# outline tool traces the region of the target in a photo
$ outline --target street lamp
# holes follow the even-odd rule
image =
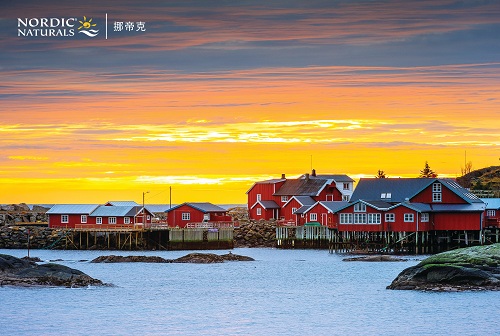
[[[145,210],[145,194],[149,193],[151,191],[147,191],[142,193],[143,195],[142,200],[143,200],[142,204],[143,208],[142,209],[143,214],[143,218],[142,222],[143,224],[143,229],[147,228],[146,227],[145,218],[146,217]]]

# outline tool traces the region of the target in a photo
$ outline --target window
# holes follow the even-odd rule
[[[310,221],[317,221],[317,213],[311,213],[310,216]]]
[[[494,210],[487,210],[487,216],[490,217],[495,217],[496,215],[496,211]]]
[[[410,213],[405,213],[404,216],[404,222],[414,222],[414,214]]]
[[[326,201],[334,201],[334,197],[333,194],[327,194],[326,197]]]
[[[354,205],[354,212],[366,212],[366,204],[359,202]]]
[[[343,201],[349,201],[349,195],[343,195],[342,198]]]
[[[183,212],[182,215],[182,220],[187,221],[185,220],[190,220],[190,213],[188,212]]]
[[[116,217],[108,217],[108,224],[116,224],[117,220],[116,222]]]
[[[87,223],[87,215],[81,215],[81,223]]]
[[[442,191],[442,187],[441,183],[434,183],[432,187],[434,193],[435,192],[440,192]]]
[[[292,214],[294,214],[297,210],[297,208],[292,208]]]
[[[392,193],[381,193],[381,199],[390,199],[392,197]]]
[[[151,216],[149,215],[147,215],[147,220],[150,220],[151,218]]]
[[[69,216],[67,215],[61,215],[61,223],[69,223]]]
[[[352,217],[353,215],[349,213],[341,213],[340,216],[340,224],[352,224]]]
[[[261,194],[257,194],[256,196],[256,200],[259,201],[261,200]]]
[[[96,224],[102,224],[102,217],[96,217]]]
[[[124,217],[124,224],[130,224],[130,217]]]
[[[283,203],[288,201],[288,196],[281,196],[281,202],[283,202]]]
[[[354,215],[354,224],[366,224],[367,219],[367,215],[363,213],[364,214],[356,213]]]
[[[262,212],[261,210],[262,210],[260,207],[256,209],[256,212],[257,216],[261,216]]]
[[[421,222],[429,222],[429,213],[422,213],[421,216]]]
[[[343,190],[350,190],[350,183],[343,183]]]
[[[368,215],[368,224],[380,224],[381,222],[381,214],[377,213],[371,213],[369,214]]]
[[[442,200],[442,194],[440,193],[433,193],[432,196],[432,201],[435,202],[441,202]]]
[[[385,221],[388,222],[395,222],[395,214],[393,213],[386,213],[385,216]]]

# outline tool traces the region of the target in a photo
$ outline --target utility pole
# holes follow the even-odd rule
[[[143,192],[143,196],[142,200],[143,200],[142,204],[143,208],[142,207],[143,219],[142,221],[143,225],[143,229],[147,228],[146,227],[146,223],[145,220],[146,216],[145,211],[145,194],[149,193],[149,191],[145,192]]]

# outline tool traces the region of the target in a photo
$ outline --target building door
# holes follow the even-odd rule
[[[322,213],[321,216],[321,224],[326,226],[327,224],[327,215],[326,213]]]

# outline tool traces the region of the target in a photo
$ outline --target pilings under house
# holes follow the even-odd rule
[[[92,249],[125,250],[188,250],[231,249],[234,247],[232,226],[218,227],[204,223],[191,223],[192,225],[188,228],[172,228],[165,225],[152,225],[145,228],[141,225],[78,225],[74,228],[63,228],[61,237],[65,249],[75,249],[79,250]]]
[[[285,249],[296,248],[328,249],[330,253],[374,253],[397,254],[433,254],[457,248],[476,245],[485,245],[500,242],[500,228],[489,228],[478,231],[429,231],[421,232],[417,231],[409,232],[376,232],[342,231],[324,226],[276,226],[276,237],[277,247]]]

